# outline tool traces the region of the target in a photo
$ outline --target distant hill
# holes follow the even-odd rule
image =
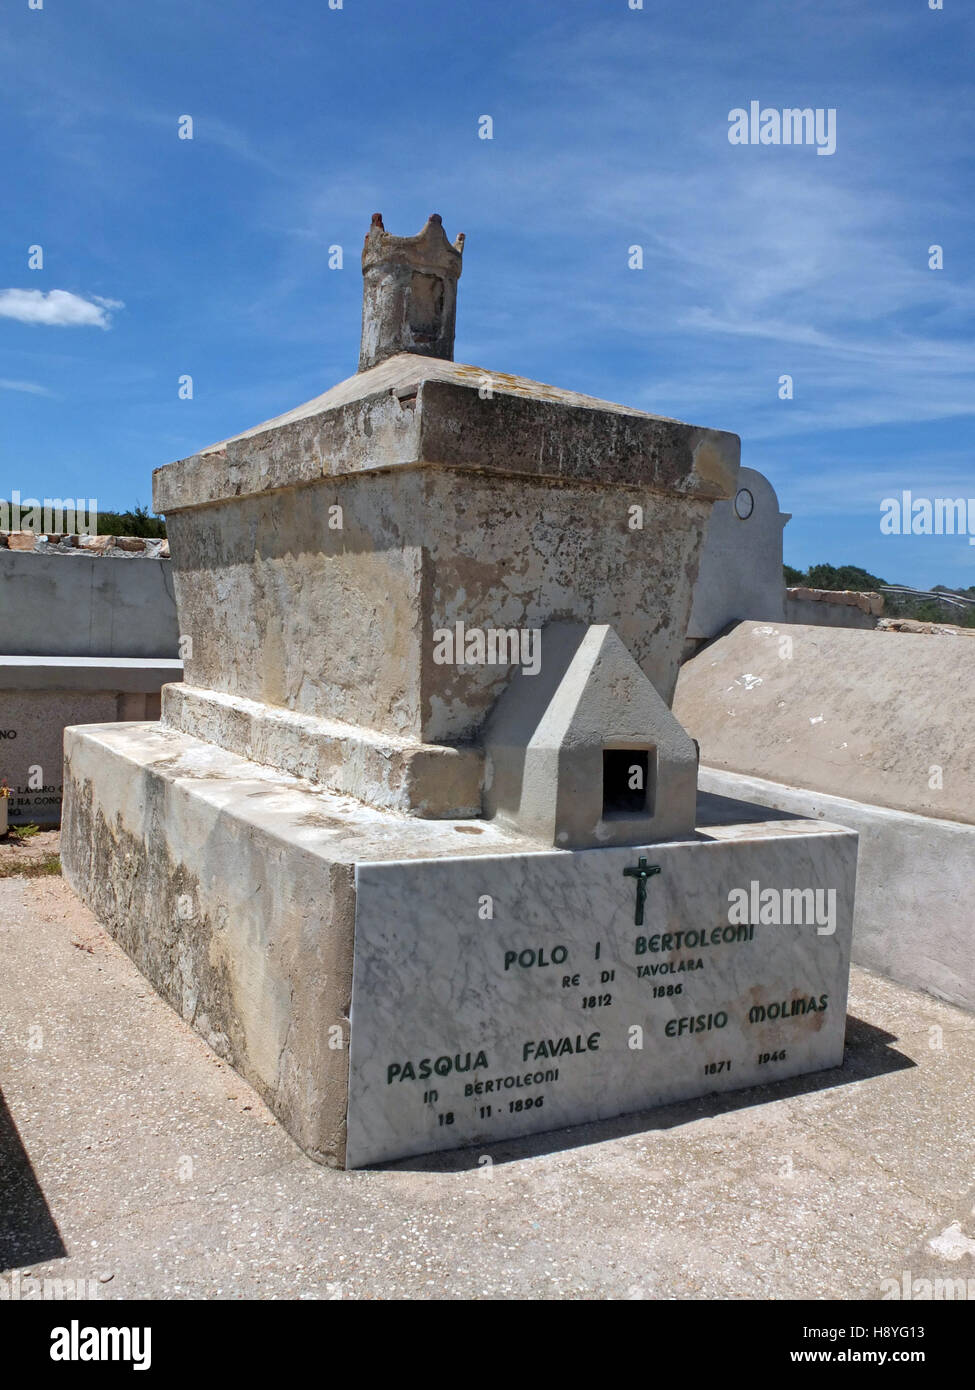
[[[787,565],[783,567],[787,584],[791,586],[802,586],[826,590],[851,590],[865,592],[877,591],[890,581],[872,575],[862,568],[852,565],[834,566],[830,564],[812,565],[805,573]]]

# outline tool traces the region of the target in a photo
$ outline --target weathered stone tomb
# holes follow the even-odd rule
[[[738,438],[452,360],[456,293],[464,241],[450,245],[436,216],[416,238],[392,237],[374,217],[363,256],[365,295],[360,372],[311,402],[155,473],[154,508],[167,516],[185,662],[184,682],[165,687],[160,724],[74,728],[67,733],[63,859],[69,879],[171,1004],[257,1088],[304,1149],[318,1160],[355,1166],[544,1130],[839,1064],[842,1058],[856,836],[835,827],[696,798],[697,750],[670,710],[704,530],[714,501],[736,495]],[[811,904],[808,921],[775,921],[775,904]]]

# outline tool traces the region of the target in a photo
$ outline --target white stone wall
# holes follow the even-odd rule
[[[28,532],[0,533],[0,654],[21,656],[176,657],[178,647],[178,627],[167,541],[105,536],[40,537]]]
[[[755,469],[740,469],[736,498],[714,502],[702,551],[687,634],[689,642],[712,638],[735,621],[745,619],[784,620],[783,530],[791,515],[780,512],[777,496],[770,482]]]

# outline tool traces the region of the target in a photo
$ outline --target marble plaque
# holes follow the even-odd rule
[[[57,825],[60,821],[62,796],[63,730],[68,725],[114,721],[117,717],[117,696],[110,693],[0,689],[0,775],[10,786],[9,815],[11,824]]]
[[[635,1111],[674,1100],[765,1083],[841,1064],[843,1053],[856,862],[856,834],[814,822],[786,822],[714,828],[698,839],[648,847],[358,864],[351,1025],[347,1165],[357,1167],[447,1148],[476,1145]],[[646,884],[642,923],[637,923],[639,883]]]

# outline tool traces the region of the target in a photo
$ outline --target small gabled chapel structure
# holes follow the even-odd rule
[[[517,674],[497,702],[485,730],[485,814],[508,823],[523,834],[557,848],[578,849],[615,845],[634,845],[686,836],[694,832],[697,783],[697,748],[610,625],[555,622],[543,629],[539,675]]]

